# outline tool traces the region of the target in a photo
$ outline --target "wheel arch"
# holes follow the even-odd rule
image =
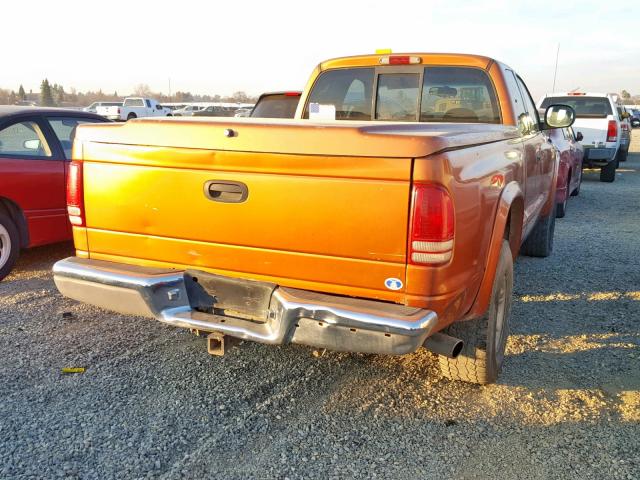
[[[17,203],[8,198],[0,196],[0,212],[4,213],[10,217],[17,226],[20,237],[20,244],[21,248],[25,248],[29,246],[30,239],[27,221],[24,213]]]
[[[490,298],[503,240],[508,241],[513,259],[517,257],[522,240],[524,217],[524,195],[518,183],[514,181],[506,185],[503,189],[498,202],[485,268],[481,284],[471,309],[464,317],[465,320],[477,318],[483,315],[489,306]]]

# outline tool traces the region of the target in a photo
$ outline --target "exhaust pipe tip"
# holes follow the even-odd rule
[[[431,352],[451,358],[456,358],[461,353],[464,346],[464,342],[458,338],[450,336],[440,332],[437,332],[426,339],[423,346]]]

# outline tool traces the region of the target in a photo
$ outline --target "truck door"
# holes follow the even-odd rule
[[[532,213],[537,217],[538,209],[542,207],[552,191],[554,186],[553,184],[555,176],[556,162],[556,151],[549,136],[540,130],[540,121],[536,107],[526,86],[520,77],[516,77],[518,85],[524,101],[527,112],[529,129],[525,143],[525,151],[530,147],[531,153],[535,157],[537,174],[537,195],[535,208],[532,208]]]

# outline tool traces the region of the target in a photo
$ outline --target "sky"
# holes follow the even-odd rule
[[[513,67],[527,83],[535,99],[552,90],[556,52],[560,44],[556,91],[571,90],[640,93],[640,10],[635,0],[597,1],[514,1],[490,0],[479,2],[427,0],[359,1],[244,0],[220,1],[113,0],[102,2],[87,0],[3,1],[0,20],[1,59],[0,88],[17,89],[21,83],[28,90],[38,91],[42,79],[81,91],[100,90],[127,95],[140,83],[148,84],[154,92],[189,91],[193,93],[226,95],[241,90],[253,95],[272,90],[302,89],[314,66],[327,58],[372,53],[377,49],[391,49],[395,52],[441,52],[476,53],[492,57]]]

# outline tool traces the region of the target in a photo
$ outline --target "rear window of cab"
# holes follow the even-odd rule
[[[603,118],[613,114],[611,104],[607,97],[572,96],[558,96],[554,97],[546,97],[541,104],[541,108],[544,109],[553,104],[564,104],[572,107],[576,113],[576,117],[585,118]]]
[[[487,73],[481,69],[470,67],[454,67],[429,66],[411,71],[378,71],[374,68],[350,68],[330,70],[321,74],[316,81],[308,97],[303,118],[368,121],[483,123],[501,123],[500,112],[494,87]]]

